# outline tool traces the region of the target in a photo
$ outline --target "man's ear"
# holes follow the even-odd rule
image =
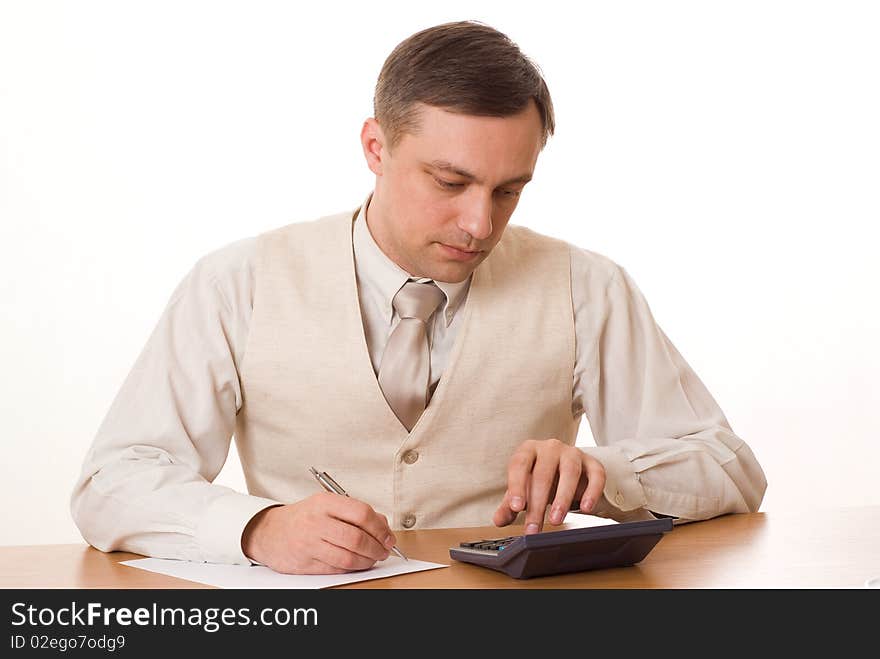
[[[378,122],[375,118],[371,117],[365,120],[361,132],[361,139],[362,147],[367,164],[369,168],[375,175],[380,176],[383,174],[383,159],[387,154],[386,143],[384,134]]]

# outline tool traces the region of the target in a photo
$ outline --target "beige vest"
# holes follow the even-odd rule
[[[357,211],[285,226],[259,236],[253,315],[240,377],[243,402],[236,424],[235,438],[250,494],[290,503],[322,491],[308,467],[327,471],[353,496],[386,515],[393,529],[488,525],[505,492],[508,459],[522,440],[554,437],[569,444],[575,443],[579,422],[571,413],[575,347],[568,244],[511,225],[491,254],[474,272],[465,306],[457,312],[465,314],[445,370],[427,409],[409,434],[385,402],[370,361],[360,311],[352,247],[352,229]]]

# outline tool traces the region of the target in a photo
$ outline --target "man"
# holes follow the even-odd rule
[[[566,511],[577,510],[626,521],[664,515],[687,521],[758,509],[767,483],[748,445],[734,434],[717,404],[659,327],[629,273],[606,257],[516,226],[506,227],[555,123],[551,98],[539,71],[506,36],[481,23],[461,22],[429,28],[406,39],[388,56],[376,86],[375,117],[365,120],[360,141],[376,185],[361,207],[314,221],[295,223],[230,245],[201,259],[173,294],[161,320],[99,429],[72,497],[72,513],[86,540],[98,548],[201,561],[262,564],[288,573],[334,573],[367,568],[390,555],[396,529],[523,523],[527,534],[561,523]],[[244,494],[212,484],[224,463],[233,433],[250,493]],[[322,491],[309,471],[312,466],[328,472],[347,488],[350,498]],[[588,415],[597,447],[574,447],[581,415]]]

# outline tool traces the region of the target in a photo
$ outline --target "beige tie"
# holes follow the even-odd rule
[[[446,296],[433,282],[423,283],[409,281],[398,291],[393,300],[393,305],[401,319],[389,337],[382,358],[378,375],[379,384],[386,399],[400,421],[410,432],[427,406],[430,368],[430,354],[426,330],[426,322]]]

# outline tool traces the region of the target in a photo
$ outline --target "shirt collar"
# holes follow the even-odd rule
[[[367,217],[369,203],[372,197],[371,192],[359,210],[354,222],[353,235],[353,247],[357,278],[366,295],[371,296],[385,315],[387,322],[391,323],[393,316],[392,300],[400,288],[413,276],[393,262],[381,249],[375,241],[368,226]],[[436,285],[442,290],[445,296],[442,309],[447,327],[450,323],[466,296],[471,280],[470,276],[462,282],[454,283],[435,281]]]

